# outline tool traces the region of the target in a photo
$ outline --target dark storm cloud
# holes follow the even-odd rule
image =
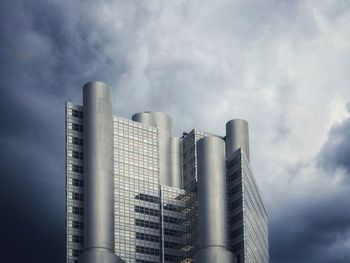
[[[344,169],[346,173],[350,176],[350,160],[349,155],[350,157],[350,118],[343,121],[332,128],[329,133],[327,141],[324,145],[319,156],[319,165],[325,169],[331,174],[335,172],[338,169]]]
[[[347,245],[350,235],[350,227],[349,223],[350,219],[349,202],[347,193],[342,193],[326,200],[317,200],[319,201],[305,200],[303,203],[286,206],[284,212],[281,217],[272,219],[270,223],[270,241],[272,262],[285,263],[292,263],[296,262],[305,263],[314,263],[331,262],[344,263],[349,262],[350,256],[347,250]]]
[[[89,34],[89,20],[77,20],[72,13],[79,9],[72,4],[55,1],[1,1],[0,15],[1,37],[0,49],[1,71],[1,84],[0,108],[1,116],[0,143],[0,164],[1,170],[0,189],[2,213],[0,219],[2,247],[2,262],[64,262],[65,250],[65,237],[64,202],[65,198],[64,181],[64,101],[68,98],[79,98],[82,83],[91,79],[105,79],[112,72],[106,69],[112,62],[100,55],[101,46],[105,40],[102,32],[94,39]],[[99,72],[95,66],[98,61],[100,65]]]
[[[118,96],[116,106],[123,116],[138,110],[157,109],[166,111],[172,115],[179,132],[197,125],[214,132],[220,132],[226,120],[235,116],[250,120],[254,159],[260,161],[256,170],[266,196],[271,196],[268,205],[277,208],[270,213],[271,263],[300,263],[349,262],[349,212],[348,193],[344,190],[329,190],[326,183],[316,191],[312,187],[313,183],[301,181],[296,189],[283,188],[284,178],[289,183],[311,165],[303,160],[300,166],[298,161],[282,163],[279,157],[294,160],[318,146],[323,138],[318,132],[324,121],[335,86],[339,87],[339,97],[347,97],[349,80],[345,78],[349,63],[347,28],[348,3],[344,0],[335,5],[325,1],[255,0],[229,1],[170,1],[162,3],[137,1],[27,1],[5,0],[0,2],[0,59],[1,63],[0,102],[0,196],[2,212],[0,218],[3,262],[63,263],[65,254],[64,181],[64,103],[67,98],[81,104],[81,87],[83,83],[92,80],[106,81],[114,86]],[[350,121],[346,120],[331,130],[322,151],[316,158],[320,167],[331,174],[341,167],[348,173],[350,166],[345,156],[349,156]],[[303,200],[289,200],[290,195],[301,195],[310,191],[316,192]],[[271,200],[272,193],[281,188],[284,195]],[[314,138],[320,142],[308,147]],[[306,129],[305,123],[314,123]]]

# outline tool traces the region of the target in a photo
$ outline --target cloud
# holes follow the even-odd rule
[[[82,103],[82,84],[91,80],[102,80],[113,85],[115,99],[114,110],[117,115],[129,118],[134,112],[146,110],[162,110],[172,115],[176,134],[195,128],[223,134],[226,121],[233,118],[244,118],[250,122],[252,165],[266,201],[270,216],[271,262],[349,262],[347,212],[346,194],[349,186],[343,183],[348,176],[348,120],[350,44],[350,6],[347,0],[334,2],[325,0],[210,1],[186,0],[161,2],[153,1],[24,1],[1,1],[0,22],[0,58],[2,62],[0,109],[1,130],[0,135],[1,201],[10,212],[2,219],[10,229],[19,229],[16,234],[6,230],[4,238],[22,248],[23,256],[8,248],[8,256],[17,255],[10,261],[63,262],[64,255],[64,100]],[[40,250],[32,247],[37,241],[41,244]],[[337,255],[330,260],[328,255]]]
[[[346,173],[350,175],[350,158],[349,160],[350,152],[350,117],[341,123],[335,126],[330,130],[327,141],[324,145],[321,151],[319,158],[319,165],[326,169],[330,173],[335,173],[337,169],[344,169]]]

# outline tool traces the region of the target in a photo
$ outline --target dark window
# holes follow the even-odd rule
[[[81,236],[73,235],[73,242],[77,243],[82,244],[84,243],[84,239],[83,236]]]
[[[73,184],[74,186],[83,187],[83,180],[77,179],[73,179]]]
[[[82,215],[84,214],[84,212],[83,208],[77,207],[73,207],[73,214]]]
[[[82,111],[74,110],[73,111],[73,117],[79,118],[82,119],[83,117],[83,112]]]
[[[233,231],[231,231],[230,235],[230,239],[232,240],[238,237],[243,235],[243,227],[239,227],[239,228]]]
[[[166,216],[163,217],[164,221],[165,222],[173,224],[178,224],[178,225],[182,224],[183,220],[178,218]]]
[[[84,227],[84,226],[83,222],[77,221],[73,221],[73,228],[78,229],[83,229]]]
[[[73,200],[79,201],[83,201],[84,199],[84,198],[83,194],[77,193],[74,192],[73,195]]]
[[[166,204],[165,206],[164,204],[164,209],[169,211],[180,212],[184,209],[183,208],[179,206],[171,204]]]
[[[84,172],[83,166],[75,165],[73,165],[73,172],[82,173]]]
[[[179,237],[183,234],[181,232],[176,230],[165,228],[164,229],[164,234],[170,236]]]
[[[139,194],[134,198],[136,199],[149,202],[154,203],[159,203],[159,198],[157,197],[144,194]]]
[[[81,138],[73,137],[73,141],[72,139],[73,144],[80,146],[83,146],[83,139]]]
[[[158,210],[153,209],[139,206],[135,206],[135,212],[154,216],[159,216],[159,214]]]
[[[180,257],[176,255],[165,254],[165,260],[168,261],[177,261],[181,260],[181,257]]]
[[[146,247],[138,246],[136,246],[136,252],[139,253],[153,255],[158,256],[160,254],[160,250],[158,249]]]
[[[237,208],[242,206],[243,205],[243,201],[241,196],[240,198],[239,198],[233,202],[229,204],[230,211],[231,210],[233,210]]]
[[[232,225],[243,220],[243,213],[240,213],[230,218],[230,225]]]
[[[136,259],[136,263],[156,263],[156,262],[145,260]]]
[[[135,219],[135,225],[138,226],[154,229],[159,229],[159,224],[154,222],[147,221],[138,219]]]
[[[74,131],[81,132],[83,132],[83,125],[78,124],[74,123],[73,123],[72,127]]]
[[[83,251],[79,250],[73,249],[73,257],[79,257],[82,252]]]
[[[85,159],[84,158],[83,153],[82,152],[74,151],[73,152],[73,158],[81,160]]]
[[[156,236],[148,234],[136,232],[136,239],[148,241],[153,242],[159,243],[160,239],[158,236]]]
[[[164,246],[165,248],[176,249],[178,248],[179,244],[172,242],[165,241],[164,244]]]

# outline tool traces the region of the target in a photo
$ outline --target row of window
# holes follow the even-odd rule
[[[164,229],[164,235],[176,237],[180,237],[182,236],[182,232],[179,232],[181,231],[165,228]]]
[[[83,187],[84,186],[83,181],[83,180],[73,178],[73,185],[79,187]]]
[[[169,211],[180,212],[185,208],[176,205],[170,204],[166,204],[165,206],[164,204],[164,209]]]
[[[72,110],[72,113],[73,117],[79,118],[82,119],[83,117],[83,112],[81,111],[76,110]]]
[[[158,249],[146,247],[138,246],[136,246],[136,252],[139,253],[152,255],[157,256],[161,255],[160,254],[160,250]]]
[[[176,249],[179,247],[179,244],[177,243],[166,241],[165,240],[164,245],[165,248]]]
[[[75,131],[79,132],[83,132],[83,125],[74,123],[72,125],[72,129]]]
[[[73,249],[73,254],[72,252],[73,257],[79,257],[80,255],[80,254],[84,251],[80,250]]]
[[[73,154],[73,158],[81,160],[85,159],[84,158],[83,152],[73,151],[72,154]]]
[[[80,207],[73,207],[72,210],[73,214],[79,215],[83,215],[84,213],[84,209]]]
[[[72,142],[74,144],[79,146],[83,146],[83,139],[81,138],[73,137]]]
[[[76,229],[84,229],[84,223],[80,221],[73,221],[72,223],[72,227]]]
[[[154,229],[159,229],[159,224],[154,222],[147,221],[138,219],[135,219],[135,225],[138,226]]]
[[[75,165],[74,164],[72,168],[73,172],[79,173],[83,173],[84,171],[84,170],[83,166]]]
[[[136,199],[149,202],[154,203],[159,203],[159,199],[158,197],[144,194],[139,194],[134,198]]]
[[[148,234],[136,232],[136,239],[141,240],[142,240],[158,243],[160,242],[160,237]]]
[[[170,223],[173,224],[181,225],[183,223],[183,219],[172,217],[168,216],[164,216],[163,218],[164,222]]]
[[[79,201],[83,201],[84,199],[84,195],[79,193],[73,192],[72,195],[73,200]]]
[[[84,237],[83,236],[73,235],[72,239],[73,241],[73,242],[81,244],[85,243],[84,242]]]
[[[135,212],[149,215],[154,216],[159,216],[159,211],[154,209],[138,206],[135,206]]]
[[[145,260],[136,259],[136,263],[156,263],[156,262]]]
[[[175,255],[165,254],[164,257],[166,261],[175,261],[175,262],[180,260],[183,259],[179,256]]]

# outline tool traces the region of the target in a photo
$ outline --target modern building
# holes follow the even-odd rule
[[[226,125],[226,136],[220,136],[196,130],[184,133],[180,139],[173,136],[171,118],[162,112],[144,112],[133,115],[131,120],[112,115],[112,90],[107,84],[100,82],[90,82],[83,86],[83,106],[66,102],[66,201],[67,263],[104,263],[117,262],[138,263],[187,262],[210,263],[214,262],[231,263],[269,263],[267,220],[267,212],[250,167],[249,154],[248,123],[243,120],[231,120]]]

